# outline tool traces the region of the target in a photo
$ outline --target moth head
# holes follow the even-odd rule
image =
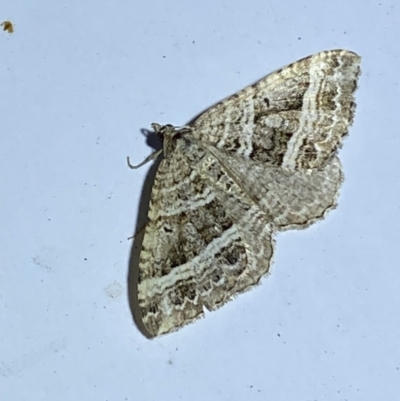
[[[180,139],[182,143],[186,143],[185,134],[190,132],[191,128],[187,126],[180,127],[176,127],[170,124],[165,125],[161,125],[157,123],[152,123],[151,125],[155,133],[160,141],[163,142],[164,156],[170,154],[176,147]]]
[[[157,123],[152,123],[151,126],[157,136],[159,140],[163,142],[166,139],[171,139],[175,136],[176,132],[177,132],[175,127],[173,125],[169,124],[165,125],[161,125]]]

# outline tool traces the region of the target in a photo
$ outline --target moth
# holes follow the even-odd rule
[[[336,207],[339,189],[343,180],[342,166],[336,154],[353,121],[355,106],[354,94],[360,72],[360,58],[356,53],[345,50],[328,50],[309,56],[276,71],[208,109],[189,125],[182,127],[152,123],[153,129],[163,141],[163,156],[155,177],[139,261],[138,300],[144,326],[151,337],[174,331],[204,315],[205,310],[212,311],[220,307],[237,295],[254,287],[269,270],[274,247],[274,233],[284,230],[304,228],[324,217],[328,211]],[[159,152],[146,159],[144,163],[158,156]]]

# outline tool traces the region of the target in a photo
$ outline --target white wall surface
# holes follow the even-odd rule
[[[11,20],[15,26],[14,34],[0,33],[0,401],[84,400],[89,401],[157,401],[162,400],[215,401],[392,401],[400,400],[400,234],[400,100],[399,4],[395,1],[336,0],[312,1],[267,0],[194,1],[14,0],[1,4],[0,20]],[[178,332],[149,341],[134,324],[128,298],[128,281],[132,242],[126,239],[135,232],[138,221],[146,220],[139,208],[150,165],[134,171],[127,169],[126,155],[137,164],[153,151],[140,131],[154,122],[182,125],[209,106],[280,67],[315,52],[335,48],[351,49],[363,56],[356,120],[340,153],[346,175],[338,207],[325,220],[304,231],[292,231],[279,235],[272,274],[257,288]]]

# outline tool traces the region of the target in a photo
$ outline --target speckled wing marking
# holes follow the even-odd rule
[[[251,288],[268,272],[273,252],[273,234],[277,231],[295,228],[303,228],[324,217],[327,212],[335,207],[343,176],[340,162],[336,155],[349,126],[352,122],[355,108],[354,95],[360,70],[360,56],[345,50],[333,50],[319,53],[303,59],[275,72],[207,110],[192,125],[179,128],[168,125],[153,124],[153,128],[163,140],[164,158],[159,165],[152,192],[149,213],[140,256],[138,296],[143,322],[151,337],[176,330],[202,316],[205,309],[213,310],[221,306],[236,295]]]
[[[147,224],[140,257],[139,282],[139,305],[142,311],[143,321],[150,335],[154,336],[174,330],[202,316],[204,307],[212,311],[221,306],[235,295],[258,283],[262,275],[268,271],[272,252],[271,229],[267,215],[247,196],[243,193],[239,185],[232,180],[223,165],[212,155],[194,141],[188,148],[178,140],[178,148],[167,158],[161,161],[154,185]],[[163,207],[159,208],[158,199],[162,199]]]
[[[201,115],[193,124],[193,137],[225,151],[230,151],[255,161],[270,165],[280,166],[288,170],[307,170],[323,166],[335,153],[353,120],[355,104],[353,95],[357,85],[357,79],[360,72],[360,57],[355,53],[344,50],[333,50],[323,52],[307,57],[269,75],[216,105]]]

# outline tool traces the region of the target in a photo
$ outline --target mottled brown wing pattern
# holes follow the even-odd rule
[[[140,254],[138,296],[143,322],[151,337],[174,331],[204,315],[204,309],[215,310],[238,294],[251,288],[268,272],[273,252],[273,234],[277,231],[294,228],[303,228],[324,217],[327,212],[335,207],[343,176],[340,162],[336,154],[352,122],[355,108],[354,95],[360,70],[360,57],[351,51],[334,50],[319,53],[303,59],[275,72],[207,110],[192,125],[179,128],[154,124],[153,128],[164,141],[163,157],[156,175],[151,198],[148,220]]]
[[[195,138],[224,150],[233,152],[257,162],[283,167],[289,170],[300,170],[305,171],[324,166],[335,153],[353,120],[355,108],[354,95],[360,70],[360,58],[357,54],[344,50],[331,50],[307,57],[273,73],[212,107],[200,116],[193,124],[193,134]]]
[[[148,221],[143,241],[140,260],[138,296],[143,322],[150,336],[154,336],[175,330],[202,316],[204,308],[214,310],[221,306],[235,295],[258,283],[260,279],[268,270],[272,252],[271,230],[266,215],[250,199],[243,195],[241,189],[226,173],[216,159],[193,143],[188,151],[187,155],[182,152],[183,146],[161,162],[153,189]],[[177,175],[171,174],[177,165],[181,167]],[[196,163],[188,160],[196,154]],[[160,203],[164,203],[163,208],[158,207]]]
[[[241,189],[269,218],[270,223],[275,230],[297,229],[304,228],[323,217],[329,211],[336,207],[336,203],[343,177],[340,160],[336,157],[332,158],[322,169],[314,169],[308,173],[297,171],[292,172],[279,167],[270,166],[265,163],[261,163],[215,148],[209,150],[236,180],[241,183]]]

